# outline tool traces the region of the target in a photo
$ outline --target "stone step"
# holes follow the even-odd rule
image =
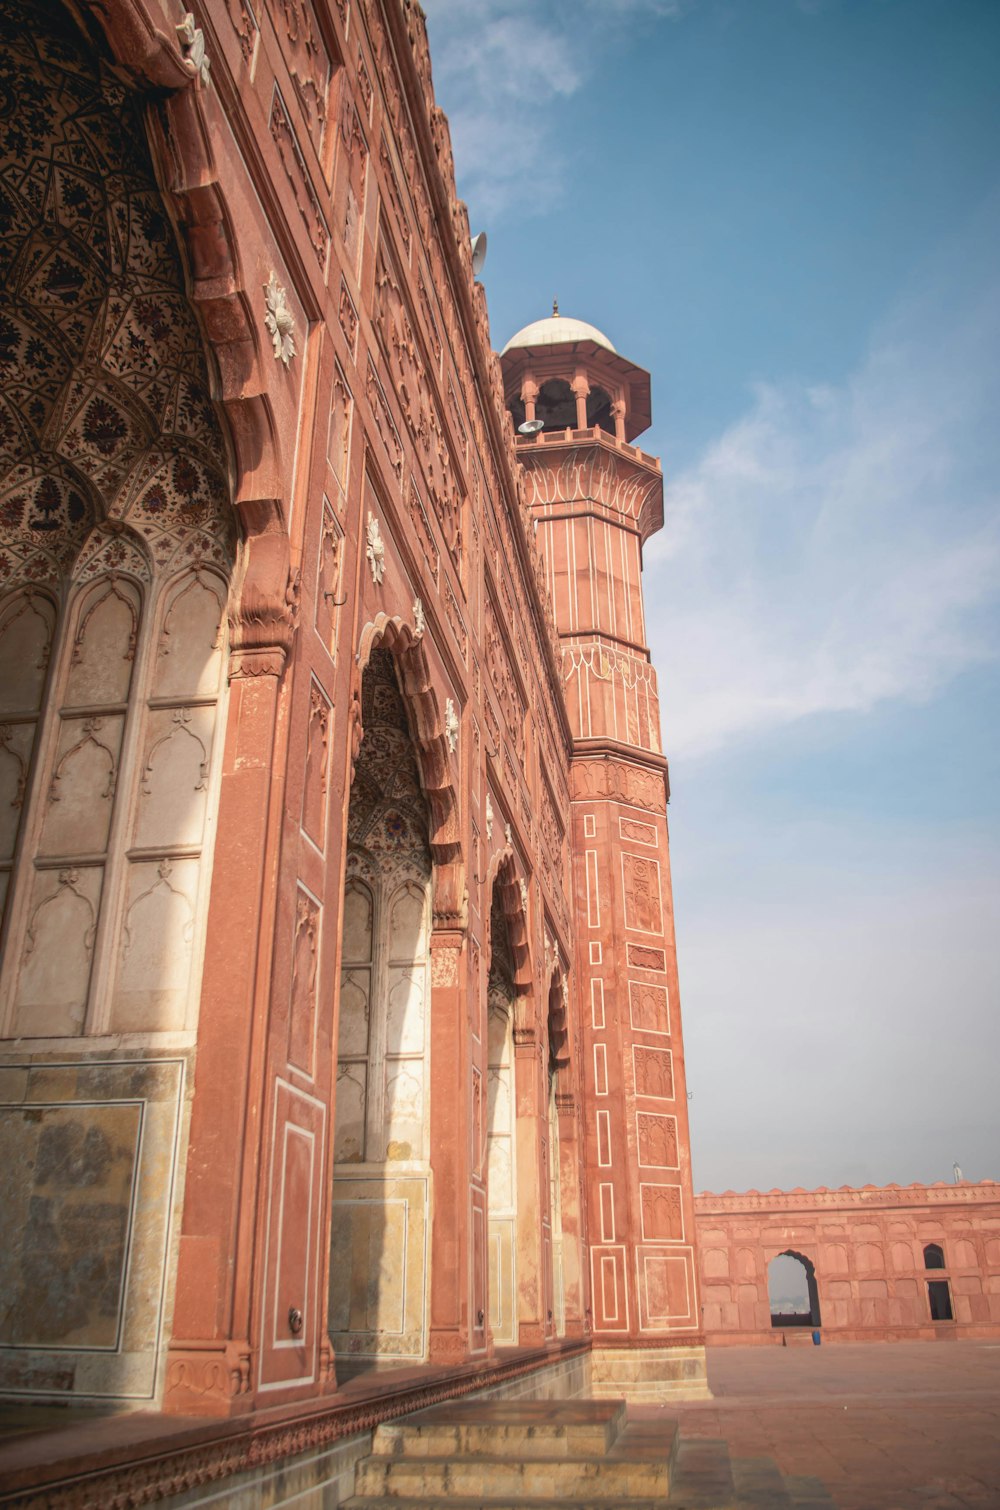
[[[575,1510],[675,1510],[674,1500],[661,1497],[642,1499],[623,1498],[599,1499],[524,1498],[519,1495],[514,1497],[430,1498],[423,1496],[415,1499],[396,1497],[375,1498],[356,1496],[341,1503],[340,1510],[565,1510],[568,1504]],[[716,1506],[699,1502],[677,1506],[677,1510],[732,1510],[732,1501]]]
[[[551,1402],[468,1402],[434,1407],[377,1427],[373,1442],[373,1454],[392,1457],[515,1456],[525,1459],[578,1456],[599,1457],[612,1449],[626,1423],[626,1406],[620,1401],[560,1402],[557,1410]]]
[[[509,1497],[518,1503],[538,1499],[557,1499],[578,1505],[586,1501],[664,1499],[669,1491],[670,1464],[665,1454],[628,1458],[615,1454],[602,1457],[585,1456],[520,1459],[513,1457],[393,1457],[375,1454],[357,1464],[355,1488],[359,1498],[462,1499],[483,1496],[497,1501]]]
[[[801,1475],[785,1475],[785,1488],[796,1510],[836,1510],[836,1503],[821,1480],[813,1476]]]
[[[678,1510],[731,1510],[735,1505],[735,1493],[728,1448],[723,1439],[695,1438],[685,1441],[681,1440],[676,1452],[668,1504],[671,1510],[676,1506]]]
[[[731,1469],[735,1490],[735,1503],[739,1510],[792,1510],[792,1501],[787,1491],[784,1478],[777,1465],[771,1458],[756,1458],[732,1459]]]

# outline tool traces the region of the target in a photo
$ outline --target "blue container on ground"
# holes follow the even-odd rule
[[[812,1343],[817,1346],[821,1345],[821,1334],[819,1330],[812,1330]]]

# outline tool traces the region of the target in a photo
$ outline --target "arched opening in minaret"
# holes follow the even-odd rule
[[[500,899],[500,881],[493,882],[490,921],[490,957],[487,993],[488,1021],[487,1144],[489,1261],[488,1265],[489,1319],[495,1345],[514,1346],[518,1339],[517,1284],[517,1169],[515,1079],[513,1036],[515,1006],[514,963],[507,922]]]
[[[429,1203],[429,1081],[431,873],[427,810],[406,711],[389,650],[377,648],[362,675],[362,737],[349,804],[338,1041],[329,1320],[339,1379],[383,1364],[419,1361],[426,1356],[426,1244]]]
[[[559,378],[550,378],[541,384],[535,404],[535,418],[540,421],[546,431],[560,430],[576,428],[577,420],[576,399],[567,380]],[[510,401],[510,411],[514,421],[515,429],[524,422],[526,415],[525,404],[519,396]]]
[[[605,389],[598,386],[594,386],[587,397],[586,404],[587,420],[590,427],[596,426],[612,436],[615,432],[615,425],[611,410],[611,398]]]
[[[820,1306],[814,1265],[808,1257],[791,1250],[787,1250],[770,1260],[768,1267],[768,1290],[772,1328],[798,1327],[819,1327],[821,1323]]]

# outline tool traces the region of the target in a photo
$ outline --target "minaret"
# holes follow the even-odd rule
[[[594,1393],[644,1401],[707,1394],[695,1255],[694,1215],[667,830],[668,772],[662,749],[656,679],[646,642],[641,575],[643,542],[664,523],[661,462],[631,444],[650,424],[650,375],[621,356],[599,329],[559,314],[521,329],[501,353],[506,402],[518,433],[518,452],[553,603],[567,704],[574,737],[571,771],[573,856],[577,951],[573,972],[573,997],[582,1047],[587,1212],[594,1353]]]

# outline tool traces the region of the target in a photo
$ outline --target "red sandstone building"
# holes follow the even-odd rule
[[[87,1473],[59,1502],[141,1503],[212,1495],[347,1498],[375,1421],[470,1391],[663,1397],[706,1390],[666,818],[668,780],[642,608],[642,545],[664,523],[660,463],[634,445],[650,421],[650,379],[592,326],[557,314],[525,327],[496,355],[454,179],[447,123],[434,101],[423,14],[410,0],[209,0],[192,16],[165,0],[0,0],[0,751],[0,1212],[0,1397],[21,1404],[58,1401],[153,1412],[87,1463],[49,1466],[41,1506],[59,1475]],[[712,1332],[728,1316],[708,1268]]]
[[[454,181],[447,123],[434,101],[423,14],[411,0],[210,0],[189,17],[171,0],[0,0],[4,112],[0,432],[0,878],[4,901],[0,1021],[0,1178],[7,1231],[0,1253],[0,1392],[21,1402],[63,1400],[221,1417],[307,1409],[320,1447],[359,1429],[342,1392],[375,1377],[383,1414],[452,1393],[489,1386],[659,1396],[705,1387],[666,821],[667,771],[642,611],[641,545],[663,523],[661,466],[633,444],[650,422],[650,380],[593,327],[557,315],[525,328],[496,356]],[[277,1458],[299,1440],[289,1425],[263,1449]]]
[[[992,1181],[971,1183],[757,1192],[696,1195],[695,1204],[706,1341],[713,1344],[780,1344],[818,1329],[824,1341],[971,1340],[1000,1335],[1000,1185]],[[772,1314],[768,1282],[769,1267],[780,1254],[797,1258],[808,1273],[808,1307],[795,1316]]]

